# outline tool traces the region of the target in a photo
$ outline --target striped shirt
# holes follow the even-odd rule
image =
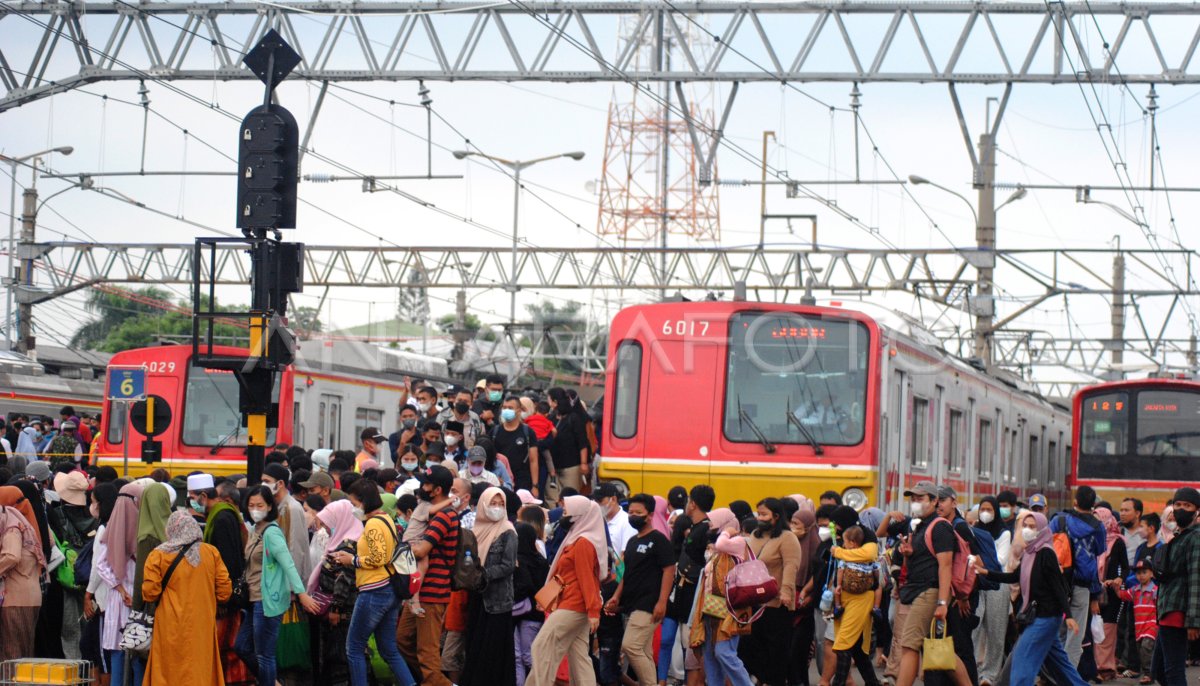
[[[450,508],[436,513],[430,520],[423,539],[433,546],[427,557],[429,564],[420,590],[420,599],[421,603],[445,604],[449,603],[451,590],[450,581],[455,563],[459,536],[459,514]]]

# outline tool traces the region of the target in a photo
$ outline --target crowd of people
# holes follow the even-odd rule
[[[1009,490],[968,504],[948,485],[922,481],[905,491],[905,511],[849,508],[835,491],[726,502],[710,485],[675,486],[665,493],[626,493],[591,476],[596,430],[582,400],[567,390],[508,395],[501,378],[487,377],[476,391],[416,385],[391,436],[368,426],[357,452],[278,445],[267,457],[259,484],[238,475],[152,473],[133,480],[82,459],[50,462],[38,454],[0,466],[0,541],[0,658],[63,657],[94,662],[102,684],[346,683],[449,686],[666,685],[845,686],[857,676],[866,685],[912,686],[916,679],[966,686],[1079,686],[1121,678],[1179,686],[1200,639],[1200,491],[1181,487],[1157,514],[1134,497],[1108,504],[1086,485],[1076,489],[1072,505],[1055,513],[1041,494],[1022,500]]]

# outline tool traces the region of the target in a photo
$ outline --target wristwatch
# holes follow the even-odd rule
[[[938,606],[948,606],[949,600],[940,599],[936,602]]]

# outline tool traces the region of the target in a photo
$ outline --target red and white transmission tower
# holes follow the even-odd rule
[[[599,235],[618,237],[622,244],[654,243],[666,248],[668,235],[682,235],[695,242],[718,243],[720,238],[718,184],[699,182],[701,159],[697,154],[685,120],[669,105],[673,101],[668,84],[661,84],[659,97],[654,97],[634,86],[631,101],[619,103],[614,89],[614,101],[610,104],[600,187],[598,230]],[[715,130],[715,119],[711,107],[712,85],[701,84],[687,87],[693,90],[689,99],[689,115],[697,127],[710,131]],[[647,40],[641,46],[635,59],[639,62],[649,62],[654,47]],[[672,40],[663,41],[664,60],[669,71]],[[691,37],[691,48],[695,50],[698,37]],[[714,160],[711,178],[717,178]]]

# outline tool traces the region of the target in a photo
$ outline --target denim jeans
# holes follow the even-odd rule
[[[111,683],[117,686],[124,686],[124,671],[131,663],[133,666],[133,673],[130,682],[130,686],[141,686],[145,669],[145,661],[130,657],[124,650],[104,650],[109,660],[109,672],[111,676]]]
[[[1043,664],[1057,676],[1061,676],[1060,686],[1089,686],[1079,675],[1075,665],[1070,660],[1059,637],[1060,626],[1064,621],[1058,617],[1042,617],[1037,619],[1024,630],[1013,650],[1011,660],[1010,686],[1032,686]],[[1081,625],[1081,632],[1088,629]]]
[[[740,637],[735,636],[725,641],[706,640],[704,648],[705,679],[707,686],[724,686],[727,679],[730,686],[751,686],[750,676],[738,655],[738,646]]]
[[[677,620],[669,616],[665,616],[662,622],[660,646],[658,658],[656,665],[657,669],[657,678],[660,683],[665,682],[668,678],[672,660],[673,650],[680,624]]]
[[[277,674],[276,661],[276,647],[283,615],[272,617],[264,617],[261,601],[253,603],[251,608],[244,612],[241,626],[235,641],[234,649],[249,671],[254,675],[259,686],[275,686]]]
[[[412,674],[397,648],[396,633],[399,619],[400,605],[389,586],[377,589],[359,592],[350,621],[346,641],[346,650],[351,686],[366,686],[368,682],[368,667],[366,651],[370,636],[374,635],[378,652],[390,668],[399,686],[412,686],[416,683]]]
[[[1186,673],[1188,650],[1187,630],[1182,628],[1160,627],[1151,663],[1152,667],[1149,674],[1162,686],[1185,686],[1187,682]]]

